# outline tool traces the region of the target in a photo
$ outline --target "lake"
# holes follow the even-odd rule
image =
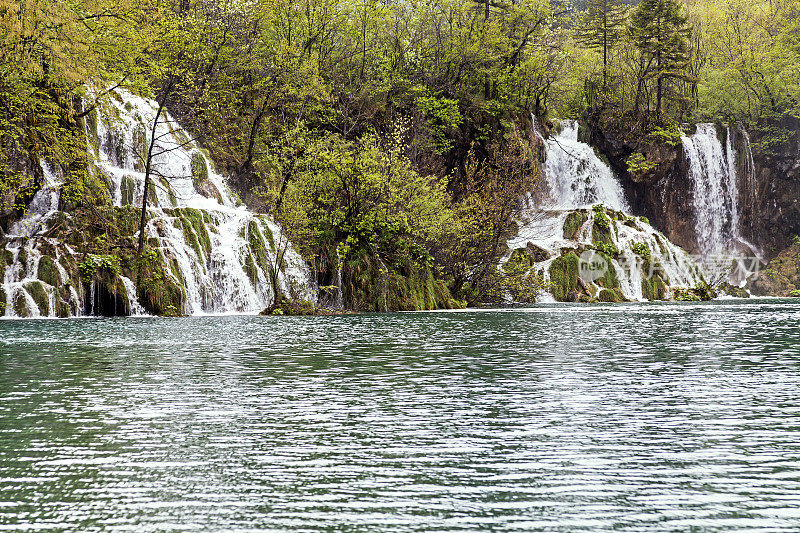
[[[800,300],[731,300],[699,304],[545,305],[523,309],[320,317],[258,317],[254,316],[0,321],[0,531],[797,531],[800,526]]]

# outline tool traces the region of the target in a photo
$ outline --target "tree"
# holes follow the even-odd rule
[[[691,35],[687,17],[676,0],[643,0],[632,13],[629,28],[635,44],[641,54],[641,61],[643,66],[637,86],[637,111],[639,108],[644,84],[648,78],[656,78],[656,114],[659,119],[662,111],[662,102],[667,85],[674,80],[690,81],[690,76],[684,72],[690,60],[690,55],[688,42]]]
[[[617,0],[591,0],[577,33],[577,37],[579,42],[591,48],[601,50],[603,57],[603,86],[607,88],[608,82],[609,63],[611,50],[624,33],[626,13],[625,8],[617,3]]]

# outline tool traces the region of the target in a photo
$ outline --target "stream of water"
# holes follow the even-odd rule
[[[800,523],[800,303],[796,300],[731,300],[700,304],[543,305],[524,309],[307,318],[254,316],[0,321],[0,531],[795,531]]]

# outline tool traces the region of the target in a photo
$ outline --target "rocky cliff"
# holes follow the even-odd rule
[[[788,246],[794,236],[800,234],[800,118],[788,117],[778,120],[769,120],[748,126],[752,155],[752,163],[742,162],[742,171],[748,187],[741,190],[742,220],[742,233],[761,247],[768,259],[774,257]],[[737,140],[737,146],[743,141],[741,135]]]
[[[702,201],[716,201],[715,195],[731,193],[737,211],[728,223],[736,225],[733,238],[752,244],[765,259],[771,259],[788,246],[793,236],[800,233],[800,118],[787,117],[748,125],[716,125],[717,137],[735,177],[732,189],[704,191]],[[604,156],[619,177],[633,211],[644,215],[673,242],[693,253],[703,253],[701,229],[696,206],[696,184],[691,175],[690,163],[684,144],[676,140],[632,130],[620,124],[614,124],[595,119],[590,121],[588,135],[590,143]],[[632,171],[629,163],[637,157],[644,162]]]

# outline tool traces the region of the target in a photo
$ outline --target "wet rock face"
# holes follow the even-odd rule
[[[786,296],[800,296],[800,244],[795,243],[770,261],[755,279],[751,280],[748,287],[754,295]]]
[[[662,232],[674,243],[692,253],[698,252],[697,237],[695,232],[692,184],[688,176],[688,166],[681,146],[647,144],[642,141],[640,136],[630,132],[620,132],[594,125],[590,129],[591,142],[608,160],[615,173],[620,179],[628,201],[634,213],[642,214],[648,218],[652,225]],[[635,153],[644,154],[649,162],[654,164],[653,168],[643,172],[629,173],[627,161]]]
[[[39,166],[32,161],[25,150],[21,146],[5,146],[1,148],[7,153],[7,174],[14,177],[9,181],[9,185],[0,196],[0,230],[6,232],[12,223],[24,213],[24,208],[32,199],[41,180]],[[3,158],[0,156],[0,163],[4,163]]]
[[[767,259],[774,257],[788,245],[794,235],[800,234],[800,118],[787,117],[780,120],[766,121],[750,127],[748,132],[740,126],[730,128],[738,178],[738,204],[741,215],[739,227],[742,237],[759,248]],[[670,240],[692,253],[699,253],[695,227],[694,192],[685,153],[682,146],[652,145],[643,141],[641,136],[615,128],[594,124],[590,129],[591,143],[606,157],[622,184],[627,198],[634,212],[646,216],[654,226],[667,235]],[[635,174],[628,171],[627,160],[633,153],[642,153],[655,165],[653,169]],[[749,144],[752,150],[752,160],[747,148]],[[725,129],[720,129],[720,135],[726,135]]]
[[[753,159],[752,168],[743,175],[749,182],[750,186],[740,188],[740,204],[742,208],[742,232],[744,236],[757,244],[768,258],[774,257],[790,243],[793,236],[800,234],[800,118],[787,117],[777,121],[765,122],[750,129],[750,136]]]

